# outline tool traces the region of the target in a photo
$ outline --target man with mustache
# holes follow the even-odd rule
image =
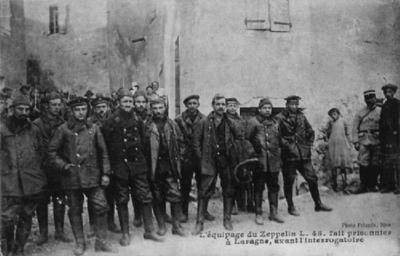
[[[235,140],[240,140],[241,132],[240,128],[238,127],[228,119],[225,112],[226,108],[226,100],[224,96],[220,94],[216,94],[213,98],[212,103],[213,111],[207,117],[202,120],[195,126],[193,138],[193,144],[196,155],[201,164],[201,184],[198,196],[198,201],[197,220],[195,229],[192,235],[196,235],[203,231],[206,207],[206,203],[214,193],[217,176],[220,175],[223,197],[223,224],[226,230],[233,230],[231,218],[235,188],[233,174],[233,168],[232,164],[237,162],[235,160],[236,157],[233,152]]]
[[[145,143],[147,151],[148,161],[150,164],[150,179],[152,192],[154,197],[153,208],[159,226],[158,235],[165,235],[166,231],[165,218],[165,210],[164,206],[167,200],[171,204],[172,222],[172,233],[176,235],[183,236],[187,235],[180,225],[179,218],[181,215],[181,194],[179,188],[179,181],[181,178],[181,150],[182,138],[180,130],[174,121],[168,118],[167,113],[167,107],[165,102],[162,98],[151,101],[150,105],[152,110],[152,116],[146,124],[146,136]]]
[[[1,227],[2,239],[1,247],[3,255],[24,255],[24,247],[31,232],[32,218],[37,206],[43,199],[43,193],[48,181],[45,172],[41,166],[41,162],[43,158],[43,153],[41,133],[37,126],[33,125],[28,118],[31,108],[31,104],[26,95],[17,95],[13,100],[11,106],[13,114],[0,123],[1,147],[0,155],[2,167],[1,174],[1,219],[2,223]]]
[[[42,167],[48,178],[47,194],[44,200],[37,206],[37,217],[39,226],[40,236],[36,243],[42,245],[48,241],[48,205],[50,197],[51,197],[53,205],[53,211],[55,231],[55,239],[62,242],[72,242],[72,240],[67,237],[64,232],[65,200],[65,194],[61,187],[61,178],[49,163],[48,159],[46,157],[42,163]],[[37,126],[41,133],[44,152],[47,152],[48,145],[56,130],[64,121],[62,114],[63,104],[61,95],[54,91],[48,94],[45,103],[45,111],[41,113],[41,116],[32,123]]]
[[[181,221],[186,223],[188,220],[188,210],[190,199],[190,190],[191,192],[193,174],[195,174],[196,183],[198,191],[200,190],[200,163],[198,158],[196,157],[193,145],[193,136],[194,128],[205,116],[198,109],[200,105],[199,100],[199,95],[190,95],[184,99],[184,103],[187,109],[175,119],[182,133],[184,142],[184,147],[182,159],[182,177],[181,182],[182,204],[183,217]],[[205,219],[211,221],[212,221],[216,218],[210,214],[207,209],[208,202],[206,202]]]
[[[130,190],[138,202],[143,212],[144,230],[145,228],[144,238],[156,241],[163,241],[163,239],[156,234],[154,230],[152,214],[152,197],[147,176],[148,168],[145,151],[143,144],[144,138],[144,122],[135,116],[133,108],[134,107],[132,94],[126,89],[121,89],[118,91],[119,101],[119,106],[109,119],[103,125],[102,129],[108,147],[111,165],[114,172],[116,192],[116,203],[122,234],[120,241],[121,246],[128,246],[130,243],[128,201],[129,203]]]

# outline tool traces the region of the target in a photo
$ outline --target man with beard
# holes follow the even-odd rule
[[[110,99],[101,95],[96,95],[96,98],[92,101],[92,105],[94,109],[93,113],[90,120],[101,128],[104,122],[109,118],[111,114],[110,107]],[[105,189],[106,197],[109,209],[107,216],[108,230],[114,233],[120,233],[120,231],[117,227],[114,220],[115,204],[115,189],[114,178],[112,174],[110,176],[110,185]],[[94,236],[94,232],[93,228],[95,223],[93,218],[94,214],[92,208],[88,208],[89,219],[90,221],[91,231],[88,237]]]
[[[279,128],[282,138],[282,156],[283,164],[282,168],[284,181],[284,191],[288,206],[288,213],[294,216],[300,216],[294,205],[292,197],[293,197],[293,185],[297,175],[296,170],[302,175],[308,184],[310,192],[315,204],[315,211],[331,211],[332,209],[321,202],[318,186],[318,178],[311,162],[311,148],[313,144],[315,136],[314,131],[303,113],[299,107],[299,103],[300,97],[294,95],[286,98],[286,109],[277,115],[279,122]]]
[[[37,126],[31,124],[28,118],[31,106],[28,98],[23,95],[18,95],[14,99],[11,105],[13,109],[13,114],[6,119],[4,123],[0,122],[1,162],[2,167],[1,174],[1,193],[2,241],[1,245],[3,255],[24,255],[24,247],[31,232],[32,218],[38,204],[43,198],[44,189],[47,183],[46,175],[44,171],[41,167],[42,155],[41,134]]]
[[[399,194],[400,192],[399,174],[400,170],[400,119],[400,100],[394,97],[397,90],[397,86],[392,84],[388,84],[382,87],[386,100],[382,107],[380,119],[380,140],[381,144],[383,168],[381,176],[382,189],[381,192],[384,193],[390,192],[395,190],[395,194]]]
[[[181,184],[182,204],[183,218],[180,220],[187,223],[188,219],[188,210],[190,199],[190,190],[191,192],[193,174],[195,175],[197,190],[200,191],[200,163],[198,158],[196,157],[193,145],[193,134],[194,128],[201,120],[205,118],[205,115],[198,111],[200,105],[199,100],[199,95],[191,95],[186,97],[183,102],[187,109],[181,114],[175,120],[182,133],[184,143],[182,161],[182,175]],[[216,218],[210,214],[207,209],[208,201],[206,202],[205,219],[207,220],[212,221]]]
[[[156,241],[163,241],[154,231],[152,216],[152,197],[147,177],[148,167],[146,160],[143,144],[144,134],[144,125],[142,121],[135,116],[133,109],[133,97],[127,89],[119,89],[119,107],[105,123],[102,128],[105,137],[109,152],[111,165],[114,172],[116,195],[116,203],[122,232],[122,236],[119,243],[123,246],[127,246],[130,244],[129,225],[129,217],[128,206],[130,190],[139,203],[139,207],[143,210],[144,229],[145,228],[144,238]]]
[[[226,100],[224,96],[220,94],[216,94],[212,101],[213,111],[207,117],[203,119],[195,126],[193,138],[193,144],[196,155],[201,164],[201,184],[198,196],[198,201],[197,220],[195,229],[193,235],[199,234],[203,229],[206,207],[206,203],[214,192],[218,174],[221,180],[223,199],[223,224],[226,230],[233,230],[231,219],[231,215],[235,190],[233,171],[236,156],[233,150],[235,141],[240,139],[241,133],[240,128],[238,127],[228,119],[225,112],[226,106]]]
[[[280,223],[284,222],[278,214],[279,189],[278,179],[281,168],[281,136],[279,128],[279,122],[276,118],[272,117],[272,111],[273,107],[271,101],[267,98],[260,99],[257,115],[249,120],[246,131],[246,137],[252,144],[259,156],[259,160],[262,164],[263,168],[260,170],[255,170],[253,176],[253,180],[255,192],[255,208],[256,216],[255,223],[262,226],[264,223],[262,215],[262,209],[263,193],[266,183],[268,190],[269,210],[270,208],[269,217],[270,220]]]
[[[357,112],[353,121],[352,138],[355,149],[359,152],[358,157],[360,181],[361,183],[359,189],[354,193],[377,192],[378,190],[376,186],[379,173],[380,161],[380,157],[381,149],[380,151],[379,125],[381,113],[381,108],[377,106],[377,102],[375,90],[368,90],[364,92],[364,98],[366,106]]]
[[[59,127],[57,129],[49,145],[49,161],[58,171],[62,176],[62,188],[66,191],[67,199],[67,203],[69,207],[68,214],[76,243],[74,254],[78,256],[84,254],[86,247],[83,230],[83,222],[82,215],[83,209],[84,195],[87,197],[89,208],[93,208],[96,237],[95,246],[95,251],[112,252],[116,252],[106,240],[107,236],[107,215],[108,207],[104,190],[109,184],[110,180],[109,176],[111,172],[106,145],[102,134],[99,127],[88,120],[88,111],[89,105],[86,98],[78,97],[68,102],[71,109],[71,116],[69,120]]]
[[[47,194],[42,202],[40,202],[36,210],[39,227],[40,235],[36,243],[42,245],[48,241],[48,205],[50,197],[51,197],[53,205],[53,212],[55,231],[55,240],[68,243],[73,241],[65,235],[64,230],[65,202],[65,194],[61,187],[61,179],[55,170],[51,167],[47,158],[46,157],[42,163],[42,168],[45,172],[48,178]],[[41,133],[44,155],[47,151],[48,145],[56,130],[64,121],[62,114],[63,103],[61,95],[54,91],[47,95],[47,98],[45,102],[45,110],[38,119],[37,119],[32,123],[37,126]]]
[[[179,218],[181,215],[181,194],[179,188],[179,180],[181,177],[181,164],[180,166],[182,137],[179,129],[175,122],[167,117],[167,108],[164,99],[158,99],[151,102],[152,116],[146,124],[146,135],[145,142],[150,170],[149,174],[151,183],[151,187],[154,199],[153,204],[154,211],[159,227],[158,234],[163,236],[166,232],[165,217],[165,211],[164,206],[167,200],[171,204],[172,222],[172,233],[181,236],[187,236],[180,225]]]
[[[234,205],[232,213],[234,215],[238,214],[238,208],[242,211],[246,211],[246,205],[248,212],[254,212],[254,191],[253,187],[251,183],[243,185],[241,184],[235,188],[235,198]],[[238,113],[240,102],[235,98],[226,98],[226,113],[227,117],[239,127],[244,137],[245,129],[245,123],[241,116]]]

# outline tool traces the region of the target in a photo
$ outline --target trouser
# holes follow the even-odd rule
[[[200,189],[198,195],[198,205],[197,222],[203,223],[204,222],[206,202],[210,199],[214,192],[217,179],[217,175],[219,175],[221,182],[222,192],[224,203],[224,220],[230,220],[235,192],[235,185],[234,178],[232,170],[228,165],[226,161],[216,161],[216,171],[215,175],[209,175],[201,174],[201,182]]]
[[[92,187],[94,188],[89,188],[69,190],[66,191],[68,210],[68,214],[76,243],[81,245],[85,244],[83,228],[83,221],[82,216],[83,208],[84,196],[86,196],[88,203],[89,207],[93,209],[93,220],[95,228],[96,238],[101,239],[106,239],[107,229],[107,212],[109,209],[106,198],[104,189],[101,187]]]
[[[399,185],[395,185],[399,183],[398,177],[398,173],[400,168],[400,154],[394,154],[383,154],[382,158],[382,162],[381,183],[381,187],[389,189],[393,189]]]
[[[192,179],[194,174],[195,176],[196,183],[197,187],[198,192],[199,191],[200,183],[200,165],[195,157],[188,157],[187,156],[186,161],[183,161],[182,168],[182,176],[180,185],[181,185],[182,204],[182,208],[183,212],[187,217],[188,213],[188,207],[190,200],[190,193],[192,186]]]
[[[129,197],[131,196],[133,200],[137,201],[139,205],[139,209],[142,209],[143,213],[143,218],[146,231],[152,231],[153,227],[152,223],[151,206],[153,199],[150,188],[147,175],[147,169],[146,165],[142,163],[138,164],[132,163],[128,163],[129,175],[127,178],[115,177],[115,183],[116,203],[120,222],[121,230],[123,234],[129,234],[129,216],[128,207]]]
[[[43,194],[38,194],[36,195],[32,195],[20,197],[13,197],[3,196],[1,208],[2,212],[1,214],[2,218],[2,243],[1,241],[3,255],[6,255],[14,250],[19,251],[23,251],[25,245],[31,231],[32,222],[32,218],[38,204],[43,198]],[[16,227],[16,231],[14,236],[15,227]]]
[[[277,209],[278,205],[278,197],[280,188],[278,180],[279,180],[279,172],[269,172],[257,171],[253,173],[253,178],[255,197],[255,211],[257,215],[262,215],[262,195],[265,188],[265,184],[267,184],[268,192],[269,204]]]
[[[381,164],[381,153],[379,145],[360,145],[359,153],[358,157],[358,161],[360,165],[360,177],[361,185],[368,188],[372,188],[376,186],[378,181],[379,172],[380,172],[379,168]]]
[[[296,170],[301,174],[308,184],[311,195],[314,202],[317,205],[321,203],[320,198],[318,187],[318,179],[314,169],[311,164],[311,160],[300,160],[296,161],[284,161],[282,170],[284,181],[284,191],[288,206],[289,207],[294,207],[293,198],[293,185],[295,181],[297,175]]]
[[[109,207],[109,211],[107,213],[107,222],[108,226],[114,225],[115,207],[116,196],[115,189],[116,191],[115,181],[115,177],[113,176],[110,177],[110,182],[109,186],[106,187],[105,192],[107,202]]]

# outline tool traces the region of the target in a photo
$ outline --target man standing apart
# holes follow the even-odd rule
[[[65,200],[65,194],[61,187],[61,178],[57,171],[53,170],[45,154],[47,153],[48,145],[58,127],[65,122],[62,116],[62,112],[63,104],[61,95],[54,91],[54,92],[49,93],[45,102],[45,111],[41,113],[41,116],[32,123],[37,126],[41,133],[43,149],[44,161],[42,161],[42,167],[48,178],[47,194],[40,203],[37,208],[37,216],[40,234],[37,244],[42,245],[48,241],[48,205],[50,197],[51,197],[53,204],[53,214],[54,218],[55,234],[54,236],[56,240],[64,242],[72,242],[72,240],[67,237],[64,232]]]
[[[156,241],[164,240],[155,234],[153,225],[152,210],[152,197],[147,176],[148,168],[145,152],[143,145],[144,139],[144,125],[142,121],[135,116],[133,108],[133,95],[126,89],[119,89],[119,106],[109,119],[104,124],[102,129],[109,152],[111,166],[114,172],[116,192],[116,204],[122,232],[122,236],[119,242],[123,246],[127,246],[130,244],[128,204],[130,195],[130,190],[139,203],[139,207],[143,210],[144,229],[145,228],[144,238]]]
[[[1,196],[2,238],[1,246],[3,255],[9,255],[9,253],[14,253],[14,255],[23,255],[25,245],[31,231],[32,222],[32,218],[39,202],[43,201],[43,194],[47,181],[46,175],[41,166],[42,157],[41,134],[37,126],[32,125],[28,118],[31,106],[28,98],[23,95],[18,95],[14,99],[11,105],[13,114],[0,123],[1,145]]]
[[[78,97],[69,101],[72,117],[57,129],[49,145],[49,162],[63,175],[62,180],[62,188],[66,191],[67,201],[69,207],[68,214],[76,243],[74,254],[78,256],[83,255],[86,249],[83,230],[83,222],[82,218],[84,195],[87,197],[89,207],[93,209],[96,236],[95,251],[116,252],[106,240],[107,234],[107,215],[108,207],[105,195],[104,188],[109,185],[109,176],[111,173],[107,150],[104,139],[99,127],[88,120],[88,101],[82,97]]]
[[[212,101],[213,110],[206,118],[201,120],[198,125],[195,126],[193,144],[196,155],[201,162],[201,184],[198,196],[197,220],[195,229],[192,235],[196,235],[202,232],[205,217],[206,203],[214,193],[217,177],[219,174],[221,181],[223,200],[223,223],[226,230],[233,230],[231,219],[231,215],[233,204],[233,200],[235,192],[235,187],[233,173],[233,164],[235,159],[234,144],[236,139],[240,139],[241,133],[240,129],[226,117],[226,100],[224,96],[220,94],[216,94]]]
[[[284,223],[283,219],[278,215],[279,189],[280,189],[278,181],[282,163],[281,160],[281,136],[279,128],[279,122],[276,118],[272,117],[272,111],[273,107],[271,101],[267,98],[260,99],[257,115],[249,120],[246,132],[246,137],[252,144],[255,150],[259,154],[259,159],[263,166],[262,170],[256,170],[253,176],[254,187],[255,191],[255,206],[256,217],[255,222],[259,225],[263,225],[262,209],[263,193],[265,186],[267,183],[269,206],[270,206],[269,219],[279,223]]]
[[[358,157],[360,181],[360,186],[356,193],[377,192],[377,179],[379,174],[380,160],[380,155],[381,151],[380,146],[379,126],[381,113],[381,108],[376,105],[376,95],[375,90],[368,90],[364,92],[364,98],[366,106],[357,112],[353,120],[352,137],[353,143],[356,150],[359,151]]]
[[[380,119],[380,138],[382,154],[383,168],[381,176],[382,189],[381,193],[390,192],[394,190],[396,194],[400,194],[400,179],[399,175],[400,169],[400,117],[399,119],[400,111],[400,100],[394,97],[397,90],[397,86],[392,84],[388,84],[382,87],[383,92],[386,98],[386,100],[382,107]]]
[[[293,185],[297,174],[296,169],[302,175],[308,184],[310,192],[315,204],[315,211],[331,211],[332,209],[321,202],[318,186],[318,179],[311,162],[311,148],[313,144],[315,135],[314,131],[303,113],[299,108],[299,100],[302,99],[298,96],[290,96],[286,98],[286,109],[277,115],[279,122],[279,127],[282,138],[282,158],[283,164],[282,169],[284,181],[284,191],[288,206],[288,213],[295,216],[300,216],[294,205],[292,197],[293,197]]]
[[[146,124],[146,138],[145,142],[148,153],[147,155],[150,168],[150,175],[151,187],[154,198],[154,210],[159,227],[158,235],[165,235],[166,231],[165,218],[165,210],[162,208],[166,200],[171,204],[172,222],[172,233],[181,236],[187,236],[180,225],[179,217],[181,216],[181,194],[179,188],[179,181],[181,178],[181,151],[182,137],[178,127],[175,122],[167,117],[167,108],[164,99],[158,99],[151,102],[152,116]]]

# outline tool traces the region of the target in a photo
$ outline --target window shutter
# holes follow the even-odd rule
[[[246,16],[244,22],[247,30],[266,30],[270,29],[270,21],[268,15],[268,0],[246,0]]]
[[[11,31],[11,26],[10,21],[12,14],[11,16],[11,11],[10,0],[0,0],[0,33],[4,33],[5,34],[10,35]]]
[[[290,18],[289,0],[269,0],[269,11],[270,23],[271,25],[270,30],[273,32],[289,32],[292,26]]]

